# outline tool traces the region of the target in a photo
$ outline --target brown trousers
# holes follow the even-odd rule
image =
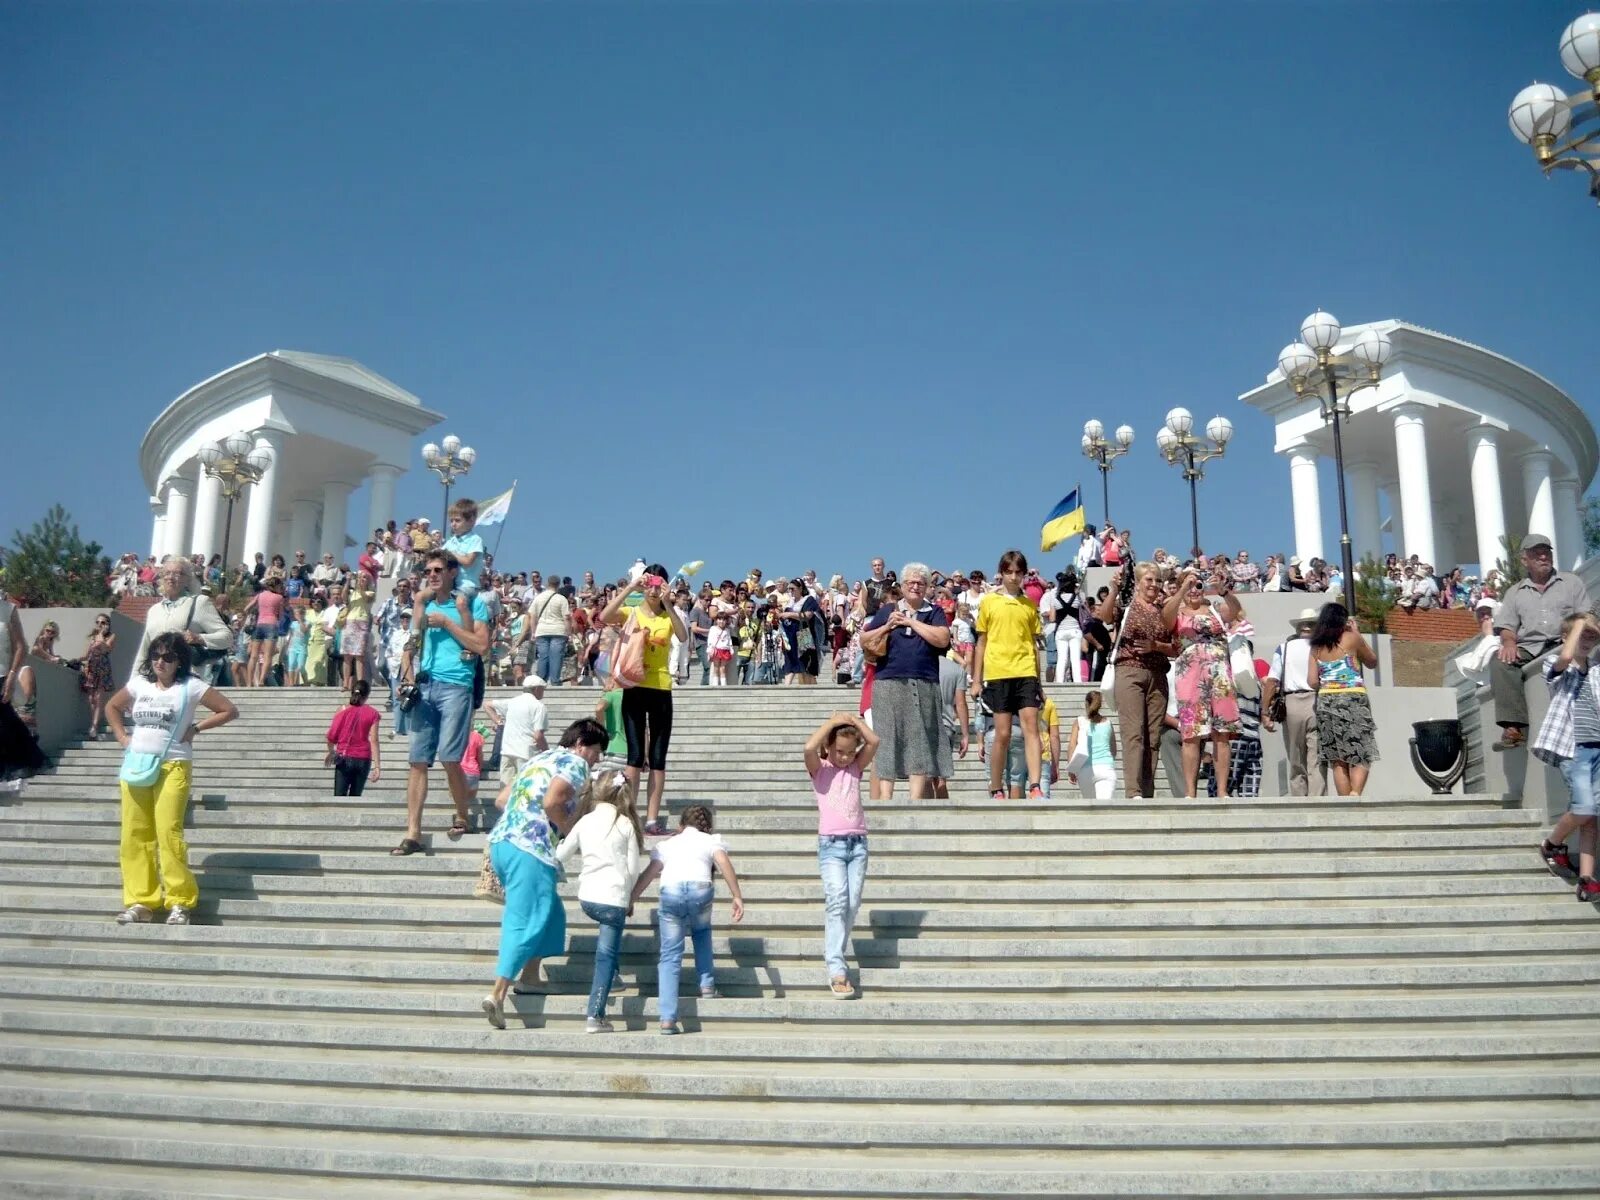
[[[1115,668],[1114,693],[1120,729],[1125,797],[1154,797],[1156,764],[1168,702],[1168,676],[1166,672],[1156,673],[1137,663],[1118,663]]]

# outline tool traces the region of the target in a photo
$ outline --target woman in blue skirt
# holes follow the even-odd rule
[[[555,849],[558,838],[565,835],[574,821],[579,794],[609,741],[606,727],[587,717],[573,723],[563,733],[558,747],[528,759],[515,779],[503,788],[496,802],[503,813],[488,837],[491,864],[505,892],[496,981],[480,1007],[494,1028],[505,1029],[504,1003],[514,980],[520,981],[517,991],[542,991],[538,970],[542,959],[565,951],[565,912],[557,891],[558,867]]]

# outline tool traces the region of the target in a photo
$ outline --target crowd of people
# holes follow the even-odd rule
[[[1379,746],[1362,670],[1377,665],[1372,645],[1340,602],[1309,604],[1271,651],[1243,613],[1233,564],[1133,558],[1126,530],[1115,534],[1116,574],[1090,597],[1074,567],[1047,581],[1014,549],[994,569],[939,573],[916,561],[890,572],[880,557],[858,584],[814,576],[691,584],[692,571],[641,561],[615,582],[497,575],[473,528],[476,507],[463,499],[450,509],[451,537],[418,553],[364,563],[354,576],[265,565],[234,629],[182,558],[161,563],[132,679],[112,692],[109,623],[96,626],[79,665],[125,754],[121,768],[124,923],[188,923],[199,897],[182,836],[195,738],[239,717],[218,683],[232,661],[238,686],[299,682],[312,672],[313,637],[275,657],[283,623],[333,608],[343,614],[316,644],[319,669],[335,663],[348,697],[325,734],[336,794],[357,796],[382,770],[381,716],[369,702],[372,658],[389,685],[395,737],[407,739],[406,826],[393,856],[420,853],[431,772],[439,767],[452,802],[449,838],[474,831],[480,779],[499,781],[477,891],[503,904],[499,963],[482,1012],[503,1029],[508,994],[547,990],[540,963],[565,949],[566,917],[556,884],[563,866],[578,870],[578,905],[599,930],[586,1028],[605,1033],[621,932],[646,888],[658,881],[660,1031],[678,1033],[678,975],[689,942],[703,999],[717,995],[711,947],[713,874],[727,880],[737,922],[745,909],[738,877],[708,806],[688,805],[669,834],[666,795],[675,690],[698,665],[703,686],[746,681],[771,636],[777,679],[803,685],[827,676],[861,685],[856,710],[833,713],[795,751],[816,799],[827,990],[843,1000],[859,994],[845,958],[869,863],[865,794],[882,803],[903,781],[914,798],[949,796],[956,762],[977,746],[991,800],[1049,798],[1064,776],[1090,798],[1110,799],[1120,761],[1127,797],[1153,797],[1159,763],[1182,795],[1253,796],[1260,786],[1262,732],[1284,731],[1291,795],[1361,795]],[[1600,631],[1581,581],[1555,570],[1547,537],[1525,541],[1526,575],[1487,618],[1497,651],[1490,666],[1506,753],[1528,742],[1521,666],[1544,656],[1554,702],[1531,750],[1563,771],[1572,807],[1539,850],[1552,871],[1572,873],[1580,899],[1594,899],[1595,818],[1600,779]],[[593,715],[574,722],[549,746],[545,688],[590,679],[600,685]],[[16,611],[4,613],[5,711],[26,677]],[[1051,679],[1099,682],[1067,722],[1041,685]],[[398,573],[390,599],[374,613],[374,567]],[[484,688],[493,681],[521,685],[509,703],[486,702]],[[50,661],[59,633],[47,624],[33,650]]]

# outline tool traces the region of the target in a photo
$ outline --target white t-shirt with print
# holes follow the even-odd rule
[[[208,683],[193,676],[166,689],[138,675],[126,685],[132,699],[129,750],[136,753],[164,754],[163,761],[192,760],[192,745],[181,740],[188,724],[193,724],[200,697],[211,687]],[[186,723],[184,728],[174,729],[180,719]]]
[[[652,849],[651,858],[663,865],[659,881],[662,887],[682,883],[707,883],[711,881],[711,873],[716,853],[726,848],[720,835],[706,834],[691,826],[660,842]]]

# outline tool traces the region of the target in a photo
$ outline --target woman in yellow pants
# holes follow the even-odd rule
[[[152,783],[141,786],[122,781],[120,861],[126,909],[116,919],[122,924],[151,922],[155,909],[167,908],[167,925],[187,925],[198,902],[198,886],[188,864],[183,828],[189,798],[193,738],[237,718],[237,708],[219,691],[191,673],[192,655],[184,636],[170,632],[154,638],[131,680],[107,702],[107,721],[126,752],[161,756],[160,772]],[[196,721],[200,707],[210,709],[210,715]]]

